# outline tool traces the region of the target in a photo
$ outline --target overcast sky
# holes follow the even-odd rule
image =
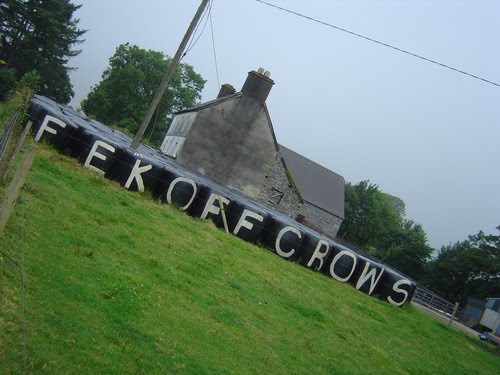
[[[423,225],[434,248],[465,239],[481,230],[492,234],[500,223],[500,88],[368,41],[270,7],[254,0],[213,0],[212,19],[220,84],[229,83],[240,89],[249,71],[261,67],[270,71],[275,83],[267,102],[276,135],[280,143],[340,174],[353,184],[365,179],[378,185],[382,191],[398,196],[406,203],[407,217]],[[426,57],[500,84],[500,0],[267,0],[272,3]],[[76,108],[93,85],[97,84],[117,46],[126,42],[173,56],[201,0],[85,0],[74,0],[83,5],[76,15],[80,20],[79,26],[87,30],[81,54],[70,61],[70,65],[79,69],[70,74],[76,95],[72,103]],[[209,22],[198,42],[183,59],[207,80],[201,101],[214,100],[219,90]]]

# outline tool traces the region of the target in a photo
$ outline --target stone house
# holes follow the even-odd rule
[[[163,153],[175,159],[179,164],[240,192],[300,222],[325,235],[335,237],[344,216],[344,180],[341,176],[278,144],[267,107],[265,102],[274,84],[266,70],[250,71],[240,93],[230,85],[226,84],[222,86],[216,99],[179,112],[175,116],[160,148]]]

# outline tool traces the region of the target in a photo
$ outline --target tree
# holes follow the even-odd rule
[[[400,198],[396,196],[391,195],[387,193],[382,192],[382,193],[389,202],[393,208],[398,214],[400,218],[404,218],[406,215],[406,209],[404,201]]]
[[[400,227],[389,233],[380,245],[374,252],[374,255],[384,262],[394,267],[398,270],[415,279],[422,279],[424,275],[426,263],[429,261],[433,250],[427,243],[427,236],[421,225],[416,223],[411,220],[404,220]]]
[[[434,290],[438,291],[448,300],[464,303],[469,296],[480,298],[496,297],[500,295],[500,235],[485,235],[481,230],[477,235],[469,236],[467,240],[450,245],[441,248],[436,258],[429,263],[426,278],[426,284]],[[500,225],[496,230],[500,230]]]
[[[426,264],[434,250],[427,244],[427,237],[421,225],[417,224],[411,220],[404,219],[405,213],[405,204],[400,198],[381,192],[378,186],[367,181],[362,181],[354,185],[347,183],[345,187],[345,218],[339,231],[344,239],[362,248],[372,255],[402,272],[415,279],[421,279],[424,275]]]
[[[115,53],[109,60],[109,66],[103,73],[101,82],[92,88],[86,99],[81,102],[82,108],[87,115],[92,116],[109,125],[115,125],[127,129],[131,134],[136,132],[170,63],[171,59],[161,52],[142,49],[137,46],[126,43],[118,46]],[[178,67],[171,80],[168,88],[158,107],[157,112],[153,117],[150,124],[149,137],[153,143],[159,144],[162,135],[166,130],[173,113],[182,109],[193,106],[201,98],[200,93],[206,81],[189,65],[182,62]]]
[[[401,222],[398,212],[391,205],[391,204],[384,194],[379,190],[378,186],[367,181],[362,181],[354,185],[347,183],[345,187],[345,218],[340,229],[341,236],[348,241],[360,247],[364,247],[367,251],[377,247],[384,242],[388,234],[399,229]]]
[[[0,68],[0,96],[1,100],[18,79],[35,69],[41,77],[40,93],[62,103],[68,103],[74,93],[71,85],[68,72],[70,68],[66,65],[70,57],[77,55],[81,51],[73,49],[73,46],[82,42],[81,37],[86,31],[77,27],[79,21],[73,17],[73,13],[82,6],[72,4],[70,0],[3,0],[0,4],[0,41],[3,45],[0,51],[0,59],[5,62]]]

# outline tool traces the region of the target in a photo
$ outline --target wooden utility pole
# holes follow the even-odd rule
[[[199,21],[209,1],[210,0],[202,0],[202,1],[181,43],[164,76],[152,102],[131,144],[131,148],[136,149],[138,146],[151,119],[166,89],[171,78],[181,59],[187,44]]]

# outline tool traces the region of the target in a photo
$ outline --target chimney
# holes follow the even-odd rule
[[[222,85],[219,92],[217,96],[217,98],[220,98],[234,94],[236,92],[235,88],[231,85],[226,83]]]
[[[270,72],[261,68],[257,71],[252,71],[248,73],[248,76],[241,90],[242,93],[255,99],[263,103],[265,102],[270,92],[274,82],[270,77]]]

